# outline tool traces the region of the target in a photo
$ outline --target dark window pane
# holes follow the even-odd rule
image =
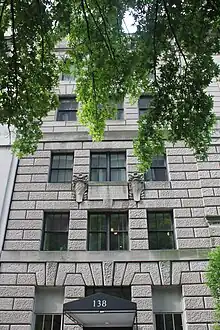
[[[106,231],[107,229],[107,220],[105,215],[103,214],[91,214],[89,219],[91,220],[89,221],[90,227],[90,231],[95,231],[97,232],[102,231]]]
[[[167,172],[166,168],[155,168],[157,169],[152,169],[152,174],[151,172],[152,178],[152,180],[155,181],[167,181]]]
[[[89,250],[91,251],[95,251],[106,250],[107,248],[107,240],[106,233],[89,233]]]
[[[92,154],[91,165],[94,168],[105,168],[107,165],[107,155],[105,153],[102,153],[98,154]]]
[[[45,315],[44,318],[44,328],[42,329],[47,330],[51,330],[52,320],[52,315]]]
[[[156,330],[165,330],[164,328],[164,324],[163,315],[161,314],[157,314],[155,315],[156,321]]]
[[[43,315],[36,315],[35,326],[35,330],[42,330],[43,322]]]
[[[110,176],[111,181],[125,181],[125,173],[126,175],[125,169],[111,169],[111,178]]]
[[[125,161],[125,153],[121,153],[117,154],[118,153],[112,153],[114,154],[110,154],[110,164],[111,168],[119,168],[124,167],[126,166]]]
[[[122,213],[120,215],[120,213],[118,214],[111,214],[111,218],[110,229],[111,232],[120,231],[126,231],[128,230],[127,215]]]
[[[45,231],[68,231],[69,217],[69,215],[67,214],[54,213],[53,215],[47,214],[45,216]]]
[[[77,112],[73,110],[69,111],[58,111],[57,117],[57,121],[76,121],[77,119]]]
[[[165,155],[158,155],[154,157],[153,158],[152,163],[152,167],[166,167],[166,159]]]
[[[124,109],[118,109],[117,114],[117,118],[116,116],[117,120],[123,120],[124,118]]]
[[[52,168],[55,169],[59,168],[59,165],[60,155],[56,154],[58,155],[52,155]]]
[[[52,183],[59,182],[57,181],[58,179],[58,170],[51,170],[50,182]]]
[[[157,232],[158,240],[158,249],[173,249],[174,247],[173,236],[173,232],[169,232],[169,231],[167,232]]]
[[[63,181],[67,183],[70,182],[68,183],[72,182],[72,170],[66,170],[65,173],[65,181]]]
[[[50,251],[65,251],[67,250],[68,238],[68,233],[45,233],[44,236],[44,246],[43,250]]]
[[[65,170],[59,170],[58,175],[57,182],[61,182],[59,183],[65,182]]]
[[[181,314],[174,314],[173,316],[174,318],[175,330],[182,330],[182,319]]]
[[[118,232],[113,232],[112,234],[111,232],[110,243],[110,250],[127,250],[128,248],[128,233]]]
[[[152,171],[150,168],[146,173],[145,171],[144,177],[145,181],[152,181]]]
[[[160,230],[165,230],[169,229],[168,230],[172,229],[172,223],[171,214],[169,213],[156,213],[157,228]]]
[[[60,98],[59,102],[60,100],[59,108],[57,109],[62,110],[76,110],[78,108],[78,104],[75,99],[76,98]]]
[[[73,164],[73,155],[71,154],[67,154],[66,157],[66,168],[72,168]]]
[[[91,171],[91,180],[94,181],[98,181],[100,182],[107,181],[107,170],[105,169],[94,169],[94,167]]]
[[[149,232],[149,249],[155,250],[153,249],[158,249],[158,245],[157,232]]]
[[[173,327],[173,323],[172,314],[165,314],[165,318],[166,330],[174,330]]]
[[[147,110],[148,109],[139,109],[139,117],[141,117],[141,116],[146,114]]]
[[[155,218],[149,218],[148,221],[148,229],[151,230],[156,230],[157,228],[157,223]]]
[[[53,329],[51,330],[60,330],[61,324],[61,315],[54,315],[53,320]]]

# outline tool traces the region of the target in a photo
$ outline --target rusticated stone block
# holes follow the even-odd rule
[[[102,267],[101,263],[90,263],[91,271],[92,271],[92,275],[94,280],[95,286],[103,286],[103,280],[102,271]]]
[[[56,280],[56,285],[61,286],[63,286],[64,285],[64,281],[67,273],[75,273],[75,267],[76,269],[75,263],[60,263],[58,267],[57,275]]]
[[[29,310],[33,311],[34,307],[34,299],[32,298],[15,298],[14,303],[13,309],[16,310],[24,310],[28,311]]]
[[[191,285],[183,285],[182,287],[183,291],[183,295],[186,296],[211,296],[209,288],[204,284],[193,284]]]
[[[85,287],[83,286],[66,286],[65,289],[65,297],[70,298],[81,298],[85,296]]]
[[[132,294],[132,298],[145,297],[151,297],[152,295],[152,290],[151,285],[134,285],[136,286],[132,286],[131,289]]]
[[[41,285],[40,286],[47,284],[45,282],[46,275],[45,270],[45,264],[43,263],[30,263],[28,267],[28,272],[31,273],[35,273],[36,275],[37,285]]]
[[[7,263],[3,262],[1,265],[1,270],[0,268],[1,273],[26,273],[27,271],[27,263]]]
[[[91,270],[89,266],[89,263],[77,263],[76,269],[76,273],[77,273],[81,274],[83,278],[86,285],[89,286],[93,286],[94,284],[92,274],[91,275]]]
[[[126,266],[126,263],[115,263],[114,280],[113,284],[116,286],[121,286],[122,284],[124,274]]]
[[[139,273],[140,271],[140,264],[138,263],[128,263],[126,267],[126,269],[124,275],[123,281],[123,285],[130,285],[135,273]]]

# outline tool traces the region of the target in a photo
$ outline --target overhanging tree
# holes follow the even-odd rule
[[[58,82],[59,62],[53,53],[56,43],[67,36],[69,50],[67,54],[66,70],[72,66],[77,79],[76,95],[82,106],[79,112],[79,120],[87,127],[94,140],[102,140],[106,119],[114,116],[116,106],[127,94],[134,100],[142,93],[151,93],[152,99],[149,111],[139,121],[139,128],[137,137],[134,142],[135,153],[139,158],[142,170],[149,167],[153,155],[163,152],[165,139],[172,142],[184,140],[187,146],[193,149],[198,157],[203,158],[206,154],[215,120],[212,97],[206,94],[205,90],[212,80],[218,76],[219,68],[214,62],[212,56],[219,52],[219,30],[220,14],[217,0],[59,0],[6,0],[1,2],[0,13],[0,87],[0,123],[16,127],[17,138],[12,149],[20,156],[34,151],[41,135],[40,126],[42,119],[49,111],[57,106],[57,101],[52,89]],[[132,13],[137,31],[131,34],[127,29],[124,17],[126,13]],[[7,32],[11,35],[9,39],[5,38]]]

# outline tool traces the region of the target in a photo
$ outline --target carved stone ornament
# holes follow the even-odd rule
[[[74,175],[73,176],[72,184],[73,194],[73,199],[77,201],[76,202],[80,203],[88,198],[88,175],[78,174]]]
[[[144,195],[144,180],[143,175],[136,172],[134,173],[129,175],[128,186],[129,195],[129,199],[133,199],[134,201],[139,202]]]

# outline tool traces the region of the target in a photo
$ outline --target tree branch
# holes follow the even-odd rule
[[[104,17],[102,10],[97,0],[95,0],[96,3],[98,7],[98,9],[103,21],[105,33],[108,41],[108,44],[110,51],[111,49],[112,55],[115,61],[115,55],[114,50],[111,45],[111,43],[107,29],[106,22],[107,22],[109,21],[105,18],[107,17]]]
[[[81,0],[81,4],[83,12],[84,17],[86,22],[87,32],[88,37],[89,41],[89,45],[87,45],[87,47],[91,56],[92,56],[93,53],[91,47],[90,48],[91,43],[91,39],[90,32],[89,23],[86,12],[84,2],[84,0]],[[98,118],[98,111],[97,102],[97,98],[95,84],[95,79],[94,72],[92,69],[92,84],[94,97],[96,105],[96,112]]]
[[[42,67],[43,69],[44,63],[44,39],[43,26],[42,11],[40,3],[40,0],[37,0],[39,9],[39,12],[41,19],[40,32],[41,30],[40,34],[41,32],[41,61]]]
[[[166,3],[166,0],[163,0],[164,8],[167,16],[170,29],[174,37],[176,43],[178,47],[179,51],[183,57],[186,65],[188,65],[186,57],[184,53],[183,52],[177,37],[174,29],[172,25],[172,24],[169,11]]]
[[[13,51],[13,56],[14,68],[15,80],[16,96],[16,100],[17,102],[18,85],[18,79],[17,62],[17,50],[15,34],[15,29],[16,29],[15,25],[15,21],[14,4],[14,0],[11,0],[10,3],[11,12],[12,26],[12,33]]]
[[[111,49],[111,44],[107,44],[109,43],[107,42],[105,37],[101,31],[100,27],[97,23],[94,16],[89,7],[86,1],[86,0],[85,1],[85,3],[90,14],[96,26],[97,30],[97,33],[98,31],[101,37],[102,37],[105,44],[109,52],[109,53],[113,60],[115,60],[114,54],[113,53]]]
[[[156,0],[155,16],[154,23],[154,34],[153,38],[154,52],[154,77],[156,85],[157,85],[157,79],[156,70],[157,60],[156,43],[156,32],[157,24],[158,8],[158,0]]]
[[[8,1],[9,0],[4,0],[3,4],[2,5],[0,17],[0,25],[2,20],[4,12],[4,11],[6,7],[6,5]]]

